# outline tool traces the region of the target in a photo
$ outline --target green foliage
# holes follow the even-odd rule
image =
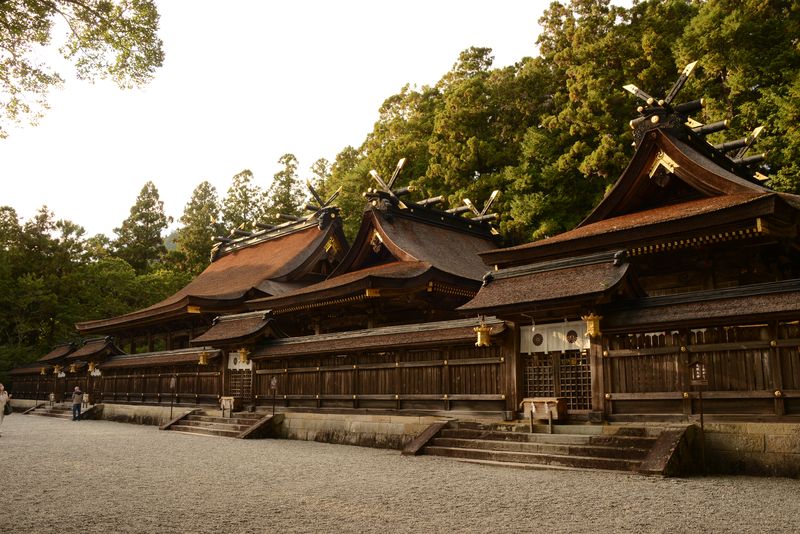
[[[800,7],[799,3],[774,0],[708,0],[703,3],[681,37],[677,47],[677,56],[682,61],[692,58],[701,60],[697,74],[690,84],[696,93],[708,98],[707,113],[709,120],[731,119],[732,125],[724,137],[731,139],[745,136],[757,126],[766,127],[758,148],[768,151],[768,161],[773,170],[770,184],[777,190],[800,193],[800,129],[798,121],[800,114]]]
[[[176,237],[178,252],[183,254],[182,262],[187,271],[196,274],[202,271],[210,263],[210,253],[214,238],[223,233],[223,227],[219,221],[220,215],[220,207],[215,187],[205,180],[194,191],[190,200],[186,205],[180,220],[183,226],[178,229]]]
[[[229,229],[251,227],[256,222],[263,220],[265,211],[265,194],[259,186],[253,183],[253,174],[250,170],[245,169],[233,177],[232,184],[229,188],[222,204],[222,223],[224,227]]]
[[[286,153],[277,161],[284,167],[274,175],[272,183],[266,193],[267,205],[266,214],[266,220],[272,222],[280,222],[279,214],[298,216],[302,214],[305,202],[304,189],[301,185],[297,174],[298,162],[294,155]]]
[[[7,131],[1,125],[3,121],[17,122],[25,118],[35,121],[47,106],[47,95],[50,88],[63,83],[63,77],[40,62],[38,48],[51,46],[53,33],[61,20],[68,29],[59,49],[66,59],[73,62],[78,77],[83,79],[110,78],[121,87],[131,87],[144,84],[152,79],[155,69],[162,65],[164,57],[161,40],[157,36],[159,17],[153,0],[48,0],[0,1],[0,113],[0,138],[7,136]]]
[[[163,203],[153,182],[148,181],[143,187],[130,211],[129,217],[124,221],[120,227],[113,230],[118,235],[113,244],[115,255],[127,261],[140,274],[147,272],[155,262],[163,257],[166,251],[162,235],[172,218],[165,216]]]
[[[7,370],[19,364],[34,360],[47,352],[56,344],[75,339],[75,322],[116,316],[146,307],[171,295],[188,283],[192,275],[184,270],[157,270],[141,275],[122,258],[96,252],[98,246],[104,246],[98,236],[85,239],[82,227],[68,221],[54,219],[53,215],[45,206],[30,220],[21,224],[15,211],[9,207],[0,207],[0,382]]]

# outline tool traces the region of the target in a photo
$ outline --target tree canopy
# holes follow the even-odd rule
[[[0,139],[9,134],[3,123],[13,123],[25,119],[35,121],[47,106],[47,96],[50,89],[63,83],[64,77],[40,60],[39,47],[55,48],[74,65],[76,76],[82,79],[109,78],[121,87],[126,88],[145,84],[151,80],[156,69],[162,65],[164,58],[162,42],[158,37],[159,16],[153,0],[26,0],[22,1],[0,1],[0,114]],[[56,32],[64,35],[53,47],[54,36]]]

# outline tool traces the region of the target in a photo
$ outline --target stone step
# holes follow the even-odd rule
[[[237,424],[191,420],[187,418],[180,421],[180,425],[186,426],[199,427],[212,429],[229,430],[241,432],[253,425],[247,424]]]
[[[587,469],[600,469],[620,471],[635,471],[641,462],[634,460],[615,458],[606,458],[582,456],[573,456],[552,454],[532,453],[450,447],[425,446],[425,454],[447,457],[456,459],[473,460],[523,464],[532,464],[546,466],[567,467]]]
[[[192,414],[185,417],[184,420],[211,423],[232,424],[236,424],[250,426],[262,418],[258,416],[254,417],[244,417],[237,415],[233,417],[223,417],[198,414]]]
[[[585,444],[576,445],[565,443],[528,442],[446,438],[435,438],[430,445],[437,447],[457,448],[526,453],[556,455],[581,456],[599,458],[607,458],[641,460],[649,453],[647,448],[630,447],[596,446]]]
[[[241,431],[209,428],[205,427],[194,426],[178,424],[170,426],[169,431],[173,431],[191,434],[209,435],[214,436],[231,437],[235,437],[239,435]]]
[[[655,441],[656,437],[634,436],[611,434],[546,434],[523,432],[507,432],[492,430],[468,429],[460,428],[448,429],[441,430],[440,437],[464,439],[477,439],[484,440],[538,443],[547,443],[569,445],[586,445],[649,448]]]

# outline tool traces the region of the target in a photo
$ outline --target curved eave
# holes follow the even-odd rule
[[[376,328],[367,330],[351,331],[332,334],[323,334],[272,340],[253,351],[250,357],[255,360],[264,359],[273,359],[297,356],[327,354],[349,351],[383,351],[401,348],[421,348],[459,342],[467,342],[476,340],[474,328],[481,323],[475,318],[451,321]],[[491,336],[500,335],[505,329],[505,323],[491,317],[485,319],[484,323],[492,328]]]
[[[142,368],[173,365],[186,365],[197,364],[201,352],[205,352],[209,361],[222,355],[220,350],[207,347],[199,347],[197,348],[134,354],[119,355],[108,360],[98,365],[99,370],[108,370],[126,368]]]
[[[483,225],[474,224],[482,229],[470,229],[468,220],[460,221],[459,226],[453,223],[451,214],[441,214],[442,220],[437,220],[431,210],[422,208],[411,208],[404,210],[392,208],[386,212],[370,206],[364,213],[359,231],[347,256],[331,275],[333,277],[360,269],[373,253],[371,242],[375,234],[379,235],[380,242],[396,260],[408,262],[427,262],[442,271],[457,276],[479,280],[486,269],[477,254],[498,248],[495,237],[483,231]]]
[[[345,274],[305,289],[300,292],[282,297],[274,297],[248,302],[250,309],[269,309],[279,314],[295,311],[339,305],[376,298],[390,298],[396,295],[424,291],[439,292],[467,297],[473,296],[479,285],[477,281],[457,277],[420,262],[398,262],[390,265],[398,265],[411,267],[421,266],[405,276],[382,276],[380,270],[381,266]],[[345,279],[338,283],[336,278]]]
[[[112,333],[169,321],[186,319],[191,320],[196,318],[200,315],[215,315],[220,312],[227,311],[242,306],[246,298],[253,298],[251,294],[226,301],[187,296],[175,302],[156,309],[147,309],[112,318],[76,323],[76,328],[81,335],[86,335]],[[199,308],[200,312],[190,311],[190,306]]]
[[[536,242],[483,255],[484,262],[505,267],[538,261],[621,248],[632,249],[643,244],[704,236],[736,229],[741,225],[754,228],[759,217],[778,216],[782,219],[786,217],[788,205],[777,193],[734,195],[707,198],[630,214],[608,219]]]
[[[739,176],[724,167],[726,162],[714,160],[725,157],[713,151],[699,151],[685,142],[674,137],[662,130],[654,130],[647,133],[644,140],[637,149],[629,164],[611,190],[595,209],[577,226],[580,227],[630,211],[628,207],[650,183],[649,171],[657,161],[658,153],[663,153],[678,165],[674,173],[691,187],[706,196],[767,193],[771,191]]]
[[[633,330],[690,327],[707,327],[764,321],[787,320],[793,321],[800,319],[800,279],[795,279],[727,289],[702,291],[683,295],[644,298],[618,304],[604,310],[600,328],[605,332],[613,333]]]
[[[503,316],[511,313],[522,312],[535,308],[540,310],[562,306],[566,304],[594,304],[617,291],[625,280],[629,270],[629,264],[615,265],[611,262],[600,264],[590,264],[551,270],[526,273],[493,280],[482,287],[474,299],[458,309],[459,311]]]
[[[271,319],[266,312],[257,312],[221,317],[216,320],[214,325],[204,333],[190,341],[190,345],[210,345],[214,346],[240,344],[246,344],[264,336],[269,330]]]

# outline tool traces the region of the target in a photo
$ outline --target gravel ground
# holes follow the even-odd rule
[[[223,533],[258,532],[562,532],[566,533],[599,532],[800,532],[800,480],[735,477],[664,479],[605,472],[526,470],[481,466],[432,457],[403,457],[395,451],[284,440],[238,440],[165,432],[149,427],[101,421],[79,422],[16,414],[5,419],[0,440],[0,530],[4,533],[210,532]]]

